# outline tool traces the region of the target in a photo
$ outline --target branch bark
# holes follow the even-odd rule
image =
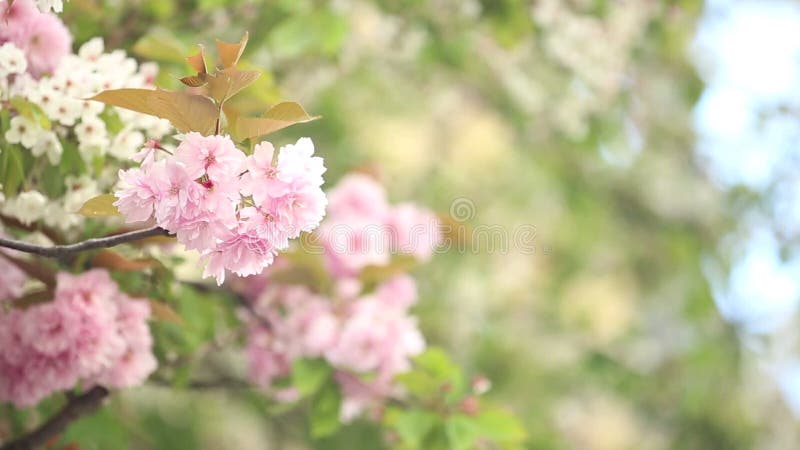
[[[65,245],[56,245],[47,247],[31,244],[26,242],[0,238],[0,247],[4,247],[41,256],[57,258],[68,256],[74,253],[95,249],[112,247],[124,243],[155,236],[168,236],[169,232],[163,228],[157,227],[152,227],[146,229],[138,230],[107,237],[90,239],[77,243]]]
[[[82,394],[72,397],[68,402],[59,412],[44,423],[40,427],[21,437],[0,447],[0,450],[33,450],[45,444],[51,439],[64,431],[69,424],[83,416],[93,413],[99,408],[102,402],[110,393],[105,387],[96,386]]]

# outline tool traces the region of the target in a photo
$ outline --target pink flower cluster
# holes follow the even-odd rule
[[[270,322],[271,327],[267,330],[257,318],[249,316],[249,335],[247,351],[250,378],[256,384],[269,390],[275,378],[290,376],[293,361],[299,358],[324,358],[336,371],[335,376],[345,396],[340,414],[343,420],[349,421],[366,411],[377,409],[386,397],[398,394],[393,381],[394,376],[411,368],[409,358],[422,352],[425,347],[424,339],[417,327],[416,319],[408,314],[408,310],[417,300],[415,280],[404,274],[382,283],[373,293],[358,295],[361,286],[343,286],[338,296],[330,298],[312,293],[308,288],[298,285],[269,284],[253,301],[254,311]],[[283,401],[293,400],[297,394],[291,389],[271,390],[276,398]]]
[[[106,270],[94,269],[80,275],[59,274],[53,301],[21,309],[12,309],[0,313],[0,401],[10,402],[19,407],[32,406],[54,392],[71,389],[81,382],[85,387],[97,384],[112,388],[124,388],[139,385],[156,369],[157,362],[152,353],[152,339],[147,321],[150,315],[149,303],[142,299],[131,298],[120,292]]]
[[[426,262],[443,239],[437,217],[430,211],[411,203],[402,203],[395,206],[389,206],[384,188],[371,177],[361,174],[346,175],[328,194],[329,206],[328,218],[319,229],[328,268],[335,277],[352,277],[368,266],[384,266],[389,264],[392,254],[408,254]]]
[[[297,143],[283,146],[275,159],[273,145],[266,141],[256,145],[252,155],[247,156],[235,146],[229,136],[203,136],[197,133],[187,133],[173,155],[160,159],[155,158],[155,144],[151,144],[136,156],[142,163],[141,167],[119,172],[124,186],[116,192],[118,200],[115,204],[130,222],[144,221],[154,217],[158,225],[176,235],[178,240],[188,248],[200,251],[206,265],[204,276],[214,276],[221,285],[228,270],[242,276],[257,274],[272,263],[277,252],[286,248],[290,240],[315,229],[323,218],[327,201],[321,187],[325,170],[322,158],[313,156],[315,147],[309,138],[300,138]]]
[[[24,51],[28,64],[28,71],[37,78],[43,75],[52,73],[58,66],[61,60],[71,51],[72,37],[68,30],[58,17],[51,13],[40,12],[33,0],[14,0],[9,7],[9,0],[0,0],[0,45],[9,42]]]
[[[316,294],[303,285],[284,284],[274,275],[294,269],[289,260],[281,260],[261,277],[250,279],[242,288],[243,294],[252,301],[254,311],[271,323],[268,330],[259,319],[248,315],[249,335],[247,351],[250,379],[270,392],[280,401],[291,401],[297,394],[291,389],[273,389],[275,379],[290,375],[293,361],[302,358],[324,358],[335,370],[335,378],[343,394],[341,419],[348,421],[365,412],[377,413],[386,398],[400,394],[393,380],[395,375],[411,369],[409,358],[423,352],[425,344],[414,317],[408,312],[417,299],[416,283],[410,276],[402,274],[384,281],[368,292],[359,278],[363,269],[370,265],[389,265],[392,254],[410,254],[421,260],[428,260],[442,238],[435,214],[408,202],[393,207],[388,204],[383,187],[367,175],[352,174],[345,177],[328,194],[329,206],[328,216],[320,227],[320,236],[324,245],[324,257],[335,287],[329,295]]]

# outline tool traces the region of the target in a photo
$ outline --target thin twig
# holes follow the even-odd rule
[[[23,436],[2,446],[0,450],[33,450],[45,444],[51,439],[64,431],[69,424],[83,416],[93,413],[99,408],[102,402],[110,393],[107,389],[101,386],[96,386],[82,394],[71,397],[66,405],[57,413],[38,428]]]
[[[79,252],[96,249],[112,247],[124,243],[155,236],[165,236],[170,235],[168,231],[162,228],[156,226],[151,228],[143,229],[101,238],[94,238],[73,244],[63,245],[56,245],[47,247],[31,244],[26,242],[0,238],[0,247],[4,247],[28,253],[36,254],[42,256],[58,258],[64,257]]]

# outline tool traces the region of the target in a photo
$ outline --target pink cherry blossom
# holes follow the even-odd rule
[[[164,228],[173,232],[180,228],[184,220],[191,218],[196,214],[196,210],[203,196],[203,187],[194,181],[194,177],[189,174],[184,166],[172,160],[165,160],[154,165],[153,169],[157,174],[154,178],[157,189],[159,200],[155,206],[155,216],[158,223]]]
[[[264,201],[271,193],[274,195],[281,194],[286,187],[285,183],[277,178],[277,168],[273,165],[274,147],[270,142],[265,141],[255,145],[253,154],[247,157],[243,165],[244,173],[241,178],[241,183],[240,187],[242,195],[248,196],[252,196],[255,202],[260,203]]]
[[[416,281],[410,276],[406,274],[401,274],[387,280],[380,284],[375,291],[375,298],[389,308],[397,310],[406,310],[416,303],[418,298]]]
[[[361,414],[378,412],[385,398],[402,394],[394,382],[394,375],[410,369],[410,358],[421,353],[426,346],[414,318],[408,315],[407,309],[416,299],[416,286],[410,277],[401,274],[379,285],[373,295],[358,296],[352,290],[360,287],[360,283],[352,282],[345,290],[348,296],[331,299],[312,292],[305,286],[254,282],[246,284],[253,310],[271,324],[265,329],[261,321],[249,314],[245,315],[249,329],[247,354],[250,378],[277,399],[293,398],[290,393],[277,390],[271,385],[275,380],[289,375],[294,360],[301,358],[313,358],[324,357],[335,370],[335,378],[342,390],[344,399],[340,413],[343,421],[349,421]],[[260,294],[255,291],[260,285]]]
[[[430,259],[436,247],[441,243],[442,237],[439,222],[433,213],[412,203],[402,203],[395,206],[390,210],[387,222],[392,249],[394,253],[410,254],[421,261],[426,261]]]
[[[342,178],[334,188],[328,192],[329,214],[334,220],[344,217],[359,217],[371,219],[377,224],[383,223],[389,208],[384,188],[374,179],[364,174],[353,173]]]
[[[190,132],[185,135],[183,140],[176,150],[175,155],[178,161],[183,163],[190,177],[194,179],[207,175],[210,180],[218,182],[226,181],[238,176],[237,172],[244,162],[245,156],[235,145],[229,136],[216,135],[204,136],[195,132]]]
[[[328,269],[336,277],[355,277],[367,266],[384,266],[390,263],[393,254],[410,254],[421,261],[428,261],[443,238],[435,215],[430,211],[411,203],[405,203],[392,207],[388,204],[383,187],[372,178],[361,174],[352,174],[344,177],[328,194],[328,217],[319,227],[319,234],[324,247],[324,255]]]
[[[282,147],[278,155],[277,176],[280,180],[287,184],[301,184],[319,187],[323,184],[323,175],[326,170],[322,158],[313,156],[314,152],[314,145],[310,138],[301,138],[294,144],[290,144]]]
[[[346,219],[339,217],[324,221],[319,229],[324,249],[324,255],[327,267],[331,274],[336,277],[355,277],[365,268],[369,266],[385,266],[391,261],[391,255],[385,226],[370,217],[353,216]]]
[[[203,136],[198,133],[187,133],[174,154],[157,159],[154,151],[159,144],[152,142],[134,157],[143,162],[140,168],[120,172],[121,183],[115,194],[118,199],[115,203],[129,222],[155,219],[156,224],[174,234],[187,249],[200,251],[205,265],[204,276],[214,276],[221,285],[228,270],[242,277],[257,274],[270,265],[278,251],[288,248],[289,240],[299,237],[300,233],[313,231],[324,217],[327,201],[321,186],[325,168],[320,157],[313,156],[314,149],[310,139],[305,138],[281,149],[277,165],[273,165],[273,145],[265,141],[255,147],[254,154],[246,158],[227,136]]]
[[[117,299],[117,313],[115,322],[117,331],[125,343],[125,347],[113,365],[95,377],[96,382],[105,386],[115,388],[128,388],[142,384],[157,367],[157,362],[151,350],[153,342],[147,322],[150,316],[150,310],[149,303],[141,299],[133,299],[121,294]]]
[[[0,401],[8,401],[19,407],[31,406],[55,392],[74,388],[80,382],[90,386],[94,383],[101,383],[109,387],[129,387],[143,382],[157,366],[152,351],[152,338],[146,322],[150,314],[148,302],[130,298],[120,292],[106,270],[94,269],[79,275],[59,273],[53,300],[23,309],[0,310]]]
[[[30,74],[37,78],[45,74],[52,73],[62,60],[71,50],[72,37],[67,29],[58,17],[50,13],[40,13],[31,0],[16,0],[9,9],[7,0],[0,3],[0,11],[3,15],[3,26],[0,32],[0,43],[11,42],[25,53]]]
[[[240,276],[247,276],[257,274],[270,265],[273,261],[276,251],[271,242],[252,231],[231,233],[228,239],[217,244],[216,248],[203,253],[203,259],[207,264],[203,276],[214,276],[220,285],[224,282],[226,269]]]
[[[342,391],[343,398],[340,413],[340,421],[348,423],[367,412],[373,420],[378,420],[384,399],[393,395],[397,390],[390,381],[384,377],[380,377],[367,381],[345,371],[337,371],[334,376]]]
[[[118,199],[114,204],[125,217],[128,223],[145,221],[150,219],[153,214],[156,205],[159,199],[160,193],[151,176],[140,168],[132,168],[127,170],[120,170],[118,175],[122,183],[122,188],[116,191],[115,195]]]
[[[421,353],[424,349],[424,341],[416,326],[415,321],[401,312],[388,310],[378,301],[372,298],[366,298],[353,303],[351,312],[342,325],[342,329],[337,345],[326,353],[326,358],[336,366],[359,372],[366,372],[376,370],[395,373],[407,370],[410,365],[408,357]]]
[[[324,215],[327,202],[325,195],[319,187],[313,186],[293,186],[281,196],[268,196],[259,206],[260,211],[274,220],[278,232],[274,241],[276,246],[281,249],[287,247],[289,239],[297,238],[303,232],[309,232],[318,227]]]
[[[18,23],[27,19],[40,13],[33,0],[15,0],[9,8],[9,0],[0,0],[0,17],[11,27],[13,23]],[[4,33],[8,31],[5,29],[0,32],[0,38],[4,37]]]

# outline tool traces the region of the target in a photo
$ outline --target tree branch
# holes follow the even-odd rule
[[[101,386],[96,386],[84,393],[70,398],[68,402],[59,412],[44,423],[40,427],[21,437],[0,447],[0,450],[33,450],[40,447],[51,439],[64,431],[69,424],[83,416],[93,413],[100,407],[101,403],[110,393],[107,389]]]
[[[124,243],[155,236],[168,236],[169,232],[162,228],[158,227],[146,228],[148,229],[137,230],[112,236],[100,238],[94,238],[73,244],[63,245],[56,245],[48,247],[40,246],[21,241],[0,238],[0,247],[4,247],[28,253],[36,254],[42,256],[58,258],[63,257],[79,252],[96,249],[112,247]]]

